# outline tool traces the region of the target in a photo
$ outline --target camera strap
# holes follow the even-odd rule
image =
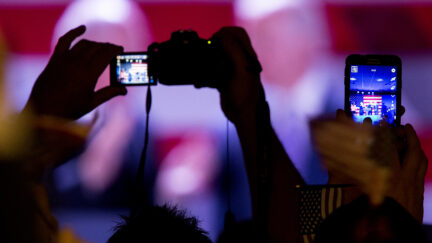
[[[146,203],[144,190],[142,187],[144,179],[144,172],[146,161],[147,155],[146,157],[147,152],[149,136],[149,116],[151,108],[152,102],[152,97],[150,85],[148,85],[146,97],[146,123],[145,128],[144,145],[142,150],[138,168],[135,184],[135,188],[133,197],[132,206],[130,213],[130,217],[132,217],[138,213],[139,208]]]

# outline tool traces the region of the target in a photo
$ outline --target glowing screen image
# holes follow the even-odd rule
[[[152,84],[154,80],[148,77],[147,54],[126,54],[117,56],[116,72],[117,74],[117,81],[122,84],[129,85]]]
[[[397,67],[393,66],[381,66],[359,65],[351,65],[350,69],[350,108],[354,121],[361,122],[367,117],[371,118],[374,125],[378,124],[380,121],[384,120],[391,124],[393,124],[396,118],[396,113],[397,101],[396,97],[397,93]]]

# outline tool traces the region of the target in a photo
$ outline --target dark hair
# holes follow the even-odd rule
[[[314,242],[318,243],[329,242],[343,242],[364,243],[385,242],[389,243],[410,242],[427,242],[426,235],[421,226],[405,209],[394,200],[390,198],[386,198],[383,204],[375,208],[371,207],[366,196],[363,196],[336,210],[330,215],[324,221],[321,225]]]
[[[247,220],[249,221],[244,221],[233,224],[229,229],[225,228],[219,237],[217,243],[233,243],[246,242],[251,243],[260,242],[266,242],[265,238],[262,231],[252,220]]]
[[[131,217],[122,216],[124,221],[114,228],[115,232],[108,241],[108,243],[115,243],[119,242],[123,243],[134,242],[149,242],[170,243],[174,242],[209,243],[212,241],[207,237],[207,232],[198,227],[198,220],[193,217],[187,217],[185,210],[179,210],[175,207],[165,205],[161,206],[148,206],[142,209],[135,215]]]

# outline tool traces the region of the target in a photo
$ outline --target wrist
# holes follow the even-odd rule
[[[267,101],[263,100],[261,100],[254,106],[250,106],[247,108],[243,109],[230,117],[231,122],[236,126],[248,126],[248,127],[253,125],[257,126],[261,126],[265,124],[270,124],[270,116],[269,107]]]

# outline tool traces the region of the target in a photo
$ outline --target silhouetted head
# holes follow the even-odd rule
[[[148,242],[169,243],[177,242],[200,243],[210,243],[211,241],[208,237],[205,231],[198,227],[198,220],[193,217],[187,217],[185,211],[179,210],[175,207],[170,207],[166,205],[161,206],[153,206],[142,209],[135,216],[129,217],[122,217],[125,221],[116,227],[116,231],[109,240],[108,243]]]
[[[265,242],[264,232],[252,221],[251,220],[247,221],[244,221],[237,223],[234,222],[229,228],[226,224],[224,230],[219,237],[217,243],[237,243],[241,242],[254,243],[258,243]]]
[[[332,242],[373,243],[376,242],[396,243],[403,242],[426,242],[426,236],[420,224],[401,206],[394,200],[387,197],[383,204],[375,208],[370,207],[367,196],[363,196],[351,203],[336,210],[323,222],[315,239],[315,243]]]

